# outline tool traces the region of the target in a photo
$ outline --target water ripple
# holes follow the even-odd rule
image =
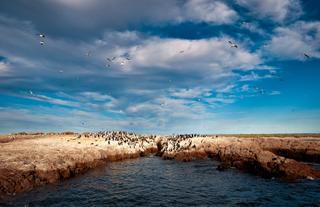
[[[13,198],[0,202],[0,206],[74,206],[78,207],[87,206],[207,206],[320,206],[320,181],[303,181],[292,183],[288,183],[277,180],[264,179],[259,177],[243,173],[233,169],[222,172],[215,170],[218,163],[208,160],[200,160],[186,163],[169,160],[162,160],[157,157],[147,157],[127,161],[111,163],[105,167],[93,170],[84,175],[65,181],[59,184],[37,188],[28,193],[21,194]]]

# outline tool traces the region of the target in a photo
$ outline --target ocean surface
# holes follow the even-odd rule
[[[243,173],[233,169],[221,172],[216,170],[217,162],[210,160],[200,160],[189,162],[181,162],[170,160],[163,160],[158,157],[151,156],[142,158],[111,163],[104,167],[92,170],[83,175],[67,180],[55,185],[50,185],[34,189],[33,191],[15,196],[15,197],[0,202],[0,206],[18,206],[22,207],[41,206],[72,206],[76,207],[91,206],[208,206],[284,206],[288,207],[295,206],[320,206],[320,182],[307,180],[289,183],[276,179],[266,179],[249,174]]]

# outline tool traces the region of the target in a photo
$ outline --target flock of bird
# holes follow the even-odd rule
[[[115,56],[111,57],[107,57],[106,60],[106,67],[110,68],[112,65],[113,64],[118,64],[122,66],[127,65],[125,64],[132,60],[131,59],[131,58],[127,56],[125,57],[120,56],[118,57]],[[37,35],[39,36],[39,42],[41,46],[45,45],[46,34],[41,33]],[[238,44],[235,43],[230,40],[227,42],[231,48],[235,48],[235,49],[239,48]],[[189,45],[188,48],[178,51],[178,54],[182,54],[191,49],[191,45]],[[305,53],[303,53],[303,55],[306,59],[310,59],[311,57],[309,54]],[[89,58],[92,54],[91,51],[87,51],[86,54]],[[61,72],[63,72],[63,70],[58,71]]]
[[[131,149],[138,149],[142,151],[143,151],[154,144],[154,142],[153,142],[156,137],[156,135],[151,135],[147,136],[143,135],[138,135],[134,133],[130,132],[120,131],[99,131],[101,132],[91,133],[83,133],[78,135],[75,140],[79,140],[77,144],[81,144],[80,139],[82,138],[92,140],[94,139],[96,143],[100,139],[101,139],[109,145],[125,146]],[[97,146],[99,145],[92,142],[91,141],[91,145],[93,145]]]
[[[160,151],[160,153],[167,152],[178,152],[193,149],[195,149],[199,143],[194,142],[194,139],[192,138],[200,138],[209,137],[216,138],[219,136],[215,136],[196,134],[181,134],[179,135],[175,135],[167,136],[167,141],[163,143],[162,142],[162,147]],[[203,141],[203,139],[201,142],[202,145]]]
[[[131,57],[127,56],[123,57],[124,56],[120,56],[118,57],[114,56],[112,57],[107,57],[106,60],[106,67],[110,68],[113,64],[118,64],[122,66],[125,66],[128,62],[132,60]],[[39,41],[40,45],[44,46],[46,43],[46,35],[42,33],[40,33],[39,35],[38,33]],[[230,40],[227,42],[231,48],[239,49],[237,48],[239,48],[238,44],[235,43]],[[255,91],[261,94],[265,94],[265,90],[257,87],[255,87],[257,86],[253,87]],[[178,54],[182,54],[191,49],[191,45],[189,45],[188,48],[178,51]],[[303,53],[303,56],[308,59],[312,57],[308,54],[307,53]],[[92,53],[91,51],[87,51],[86,56],[90,57],[91,55],[92,57]],[[29,92],[31,96],[35,96],[35,94],[30,90]],[[167,104],[163,102],[161,104],[160,102],[160,106],[164,106]],[[59,70],[60,73],[63,73],[63,70]],[[201,101],[201,99],[198,99],[196,100]],[[279,79],[282,80],[282,78]],[[168,81],[171,82],[171,80]]]
[[[78,141],[78,144],[81,144],[81,140],[92,140],[91,145],[99,146],[98,144],[102,139],[108,145],[113,145],[125,147],[128,147],[129,149],[136,150],[143,152],[149,148],[153,148],[157,147],[157,143],[156,138],[159,136],[153,135],[139,135],[135,133],[131,132],[121,131],[100,131],[95,133],[91,132],[88,132],[80,134],[74,139],[69,139],[66,141]],[[193,138],[206,137],[210,137],[215,138],[219,136],[213,136],[197,134],[184,134],[166,136],[167,142],[162,143],[161,151],[172,152],[177,152],[196,148],[197,143],[193,141],[192,137]]]

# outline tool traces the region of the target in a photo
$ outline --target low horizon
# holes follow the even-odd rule
[[[27,131],[11,132],[0,134],[0,136],[3,135],[13,135],[26,134],[30,135],[35,134],[51,134],[49,133],[57,134],[72,133],[79,134],[88,133],[109,132],[122,132],[138,134],[157,135],[165,136],[178,135],[189,135],[193,134],[200,135],[206,135],[210,136],[214,135],[219,136],[235,136],[258,135],[256,136],[263,135],[267,135],[265,136],[273,135],[277,136],[284,135],[292,136],[296,135],[301,136],[301,135],[320,136],[320,132],[312,133],[261,133],[237,133],[239,134],[233,133],[210,133],[206,134],[194,133],[166,133],[168,134],[160,133],[139,133],[139,132],[120,130],[122,131],[116,130],[101,130],[97,131]]]

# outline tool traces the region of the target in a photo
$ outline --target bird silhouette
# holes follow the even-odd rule
[[[228,42],[230,45],[230,47],[238,48],[238,45],[229,40]]]
[[[304,57],[306,57],[308,59],[311,57],[307,54],[305,53],[304,52]]]

